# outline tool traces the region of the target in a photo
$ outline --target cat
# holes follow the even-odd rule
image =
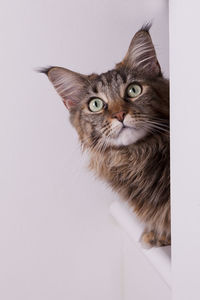
[[[88,150],[90,157],[89,168],[95,172],[99,177],[107,181],[111,187],[133,206],[134,212],[145,225],[145,229],[141,237],[141,243],[147,247],[171,245],[170,216],[170,195],[169,130],[169,81],[163,77],[152,40],[149,32],[151,25],[145,25],[134,35],[124,59],[108,72],[100,74],[83,75],[61,67],[51,67],[40,70],[46,74],[62,99],[70,114],[70,121],[77,131],[83,149]]]

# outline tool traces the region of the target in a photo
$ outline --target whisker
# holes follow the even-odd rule
[[[156,125],[154,126],[162,127],[167,130],[168,127],[169,129],[169,126],[168,125],[157,122],[147,120],[144,122],[151,124]]]
[[[167,135],[169,134],[169,130],[167,130],[161,127],[155,125],[151,123],[146,122],[142,122],[141,124],[143,128],[148,130],[149,132],[154,133],[156,132],[161,133]]]

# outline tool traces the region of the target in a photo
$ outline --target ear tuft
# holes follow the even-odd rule
[[[47,66],[49,67],[40,68],[36,70],[37,72],[42,73],[48,76],[48,73],[51,68],[53,68],[53,66]]]
[[[152,26],[152,22],[148,22],[144,24],[143,25],[140,30],[141,31],[145,31],[149,33],[150,30]]]
[[[127,53],[121,65],[126,67],[130,69],[134,69],[139,72],[148,76],[154,77],[157,76],[162,76],[160,66],[158,62],[155,49],[153,45],[151,37],[149,33],[149,31],[151,27],[151,23],[146,23],[134,36],[131,42]]]
[[[75,106],[80,102],[82,93],[86,82],[86,76],[61,67],[49,67],[47,68],[43,68],[38,71],[45,74],[46,74],[58,93],[61,97],[63,101],[63,102],[68,109],[70,109]]]

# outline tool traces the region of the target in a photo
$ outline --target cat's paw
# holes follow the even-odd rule
[[[153,231],[149,231],[151,232],[144,232],[141,237],[140,240],[141,244],[143,248],[148,249],[154,247],[159,247],[166,246],[171,244],[171,239],[165,235],[158,237],[156,233]]]

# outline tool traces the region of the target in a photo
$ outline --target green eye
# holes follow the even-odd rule
[[[127,93],[128,97],[134,98],[141,94],[142,90],[141,86],[137,84],[130,84],[127,89]]]
[[[96,99],[92,99],[89,103],[89,108],[92,112],[96,112],[100,111],[103,107],[104,106],[104,102],[99,98],[94,98]]]

